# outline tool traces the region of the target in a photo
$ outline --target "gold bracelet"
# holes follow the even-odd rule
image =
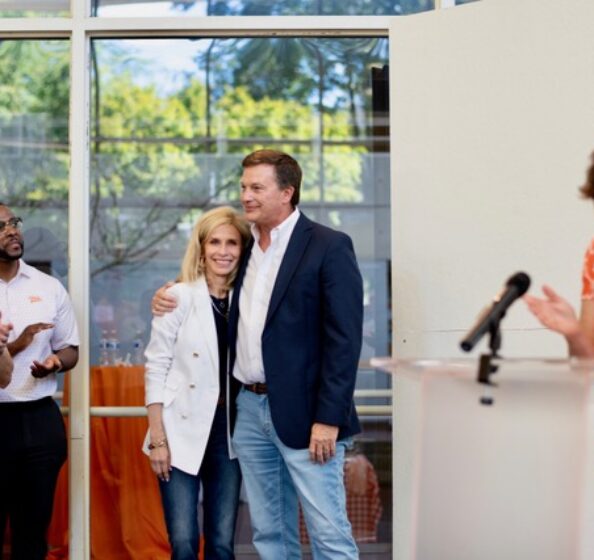
[[[168,443],[166,438],[163,439],[154,443],[150,442],[148,445],[148,449],[151,450],[162,447],[167,447]]]

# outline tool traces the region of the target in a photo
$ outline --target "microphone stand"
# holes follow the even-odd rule
[[[501,347],[501,338],[500,321],[503,317],[499,317],[497,321],[492,321],[489,327],[489,345],[490,353],[481,354],[479,361],[479,367],[478,371],[477,382],[486,386],[485,394],[480,398],[479,402],[486,406],[494,405],[494,398],[490,393],[489,387],[493,387],[497,385],[491,381],[491,376],[497,372],[499,366],[492,363],[493,360],[499,358],[498,352]]]

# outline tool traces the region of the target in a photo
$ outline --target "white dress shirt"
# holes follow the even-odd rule
[[[265,383],[265,375],[262,352],[262,336],[271,297],[278,273],[290,239],[300,214],[299,210],[295,209],[285,220],[271,231],[271,243],[265,252],[259,246],[260,234],[256,226],[252,224],[252,231],[254,242],[241,288],[239,300],[239,317],[237,339],[237,354],[233,373],[236,378],[244,384]]]
[[[57,388],[56,374],[52,374],[40,379],[33,377],[30,368],[34,360],[43,361],[51,354],[66,347],[79,345],[78,331],[72,306],[67,291],[57,279],[42,272],[20,260],[17,274],[8,283],[0,279],[0,310],[2,314],[2,322],[12,322],[15,328],[10,332],[9,342],[14,341],[28,325],[40,322],[53,323],[54,327],[40,332],[34,336],[32,343],[13,358],[14,367],[11,383],[4,389],[0,389],[0,402],[37,400],[54,394]]]

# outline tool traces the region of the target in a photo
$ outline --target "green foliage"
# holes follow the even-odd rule
[[[252,96],[257,99],[268,96],[297,100],[305,104],[317,85],[317,72],[312,72],[312,59],[307,47],[309,39],[278,37],[275,38],[258,38],[234,40],[223,43],[219,50],[233,71],[232,85],[246,87]]]
[[[187,121],[187,125],[189,130],[189,137],[195,137],[206,136],[207,130],[205,115],[206,109],[206,92],[204,84],[195,79],[191,79],[188,83],[186,87],[181,90],[177,98],[183,105],[185,109]]]
[[[153,85],[141,86],[134,84],[129,74],[124,74],[107,83],[100,101],[99,131],[94,142],[95,171],[98,184],[94,195],[108,198],[113,202],[123,197],[132,202],[136,199],[153,200],[157,204],[173,194],[182,204],[184,198],[197,200],[192,196],[192,185],[200,179],[200,170],[195,157],[185,140],[189,141],[204,130],[191,110],[197,98],[192,96],[192,92],[199,93],[200,88],[198,84],[191,85],[182,96],[171,95],[165,98],[159,97]]]
[[[68,102],[69,96],[69,46],[67,41],[38,41],[12,40],[0,42],[0,86],[2,94],[0,98],[0,116],[12,116],[43,113],[49,115],[56,123],[49,131],[54,140],[67,141]]]
[[[322,191],[319,180],[321,155],[319,149],[319,145],[312,141],[316,136],[319,125],[319,117],[311,107],[294,101],[275,99],[267,97],[257,100],[252,98],[244,86],[228,90],[223,98],[217,103],[217,109],[224,117],[224,129],[222,133],[227,139],[255,139],[249,146],[241,145],[229,149],[244,154],[250,150],[270,146],[270,140],[281,140],[273,147],[292,153],[299,159],[304,171],[304,180],[302,198],[303,202],[312,202],[320,200]],[[324,172],[326,180],[333,187],[326,191],[325,201],[333,202],[359,202],[361,198],[358,185],[361,177],[361,160],[355,155],[365,150],[344,145],[330,149],[332,155],[324,157]],[[324,129],[327,137],[338,141],[350,139],[350,116],[347,111],[338,111],[333,114],[324,114]]]
[[[4,200],[19,206],[36,206],[39,202],[48,200],[66,202],[68,197],[68,123],[69,101],[69,45],[67,41],[53,41],[5,40],[0,43],[0,154],[0,191]]]
[[[304,168],[303,202],[362,202],[362,171],[368,148],[356,139],[366,136],[367,123],[359,117],[369,112],[369,69],[376,60],[385,60],[387,41],[374,38],[271,38],[267,39],[214,39],[197,43],[196,62],[200,70],[187,76],[181,86],[164,88],[150,71],[152,62],[135,56],[131,41],[95,40],[92,45],[94,76],[92,88],[91,177],[92,200],[91,215],[92,251],[97,273],[130,262],[145,263],[166,240],[176,235],[178,224],[192,219],[194,211],[217,203],[237,200],[241,158],[248,152],[266,146],[294,153]],[[51,201],[68,202],[68,168],[69,44],[64,41],[19,41],[0,42],[0,137],[5,147],[0,148],[0,189],[21,206],[42,206]]]
[[[250,138],[271,139],[276,140],[287,139],[289,144],[296,140],[310,140],[315,134],[315,119],[311,107],[301,104],[296,101],[275,99],[267,96],[256,99],[252,97],[246,87],[241,86],[234,88],[228,88],[225,94],[216,104],[217,111],[224,116],[224,128],[221,132],[229,139]]]

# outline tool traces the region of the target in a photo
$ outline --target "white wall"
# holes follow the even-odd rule
[[[579,306],[581,259],[594,231],[594,209],[591,202],[579,200],[577,188],[582,184],[594,144],[594,2],[590,0],[485,0],[455,8],[399,18],[391,28],[391,87],[394,321],[395,354],[399,357],[461,357],[458,342],[478,313],[512,273],[522,269],[532,276],[532,293],[546,281]],[[565,356],[565,343],[559,336],[544,330],[526,310],[523,302],[516,302],[504,321],[502,356]],[[485,341],[474,350],[484,349]]]

